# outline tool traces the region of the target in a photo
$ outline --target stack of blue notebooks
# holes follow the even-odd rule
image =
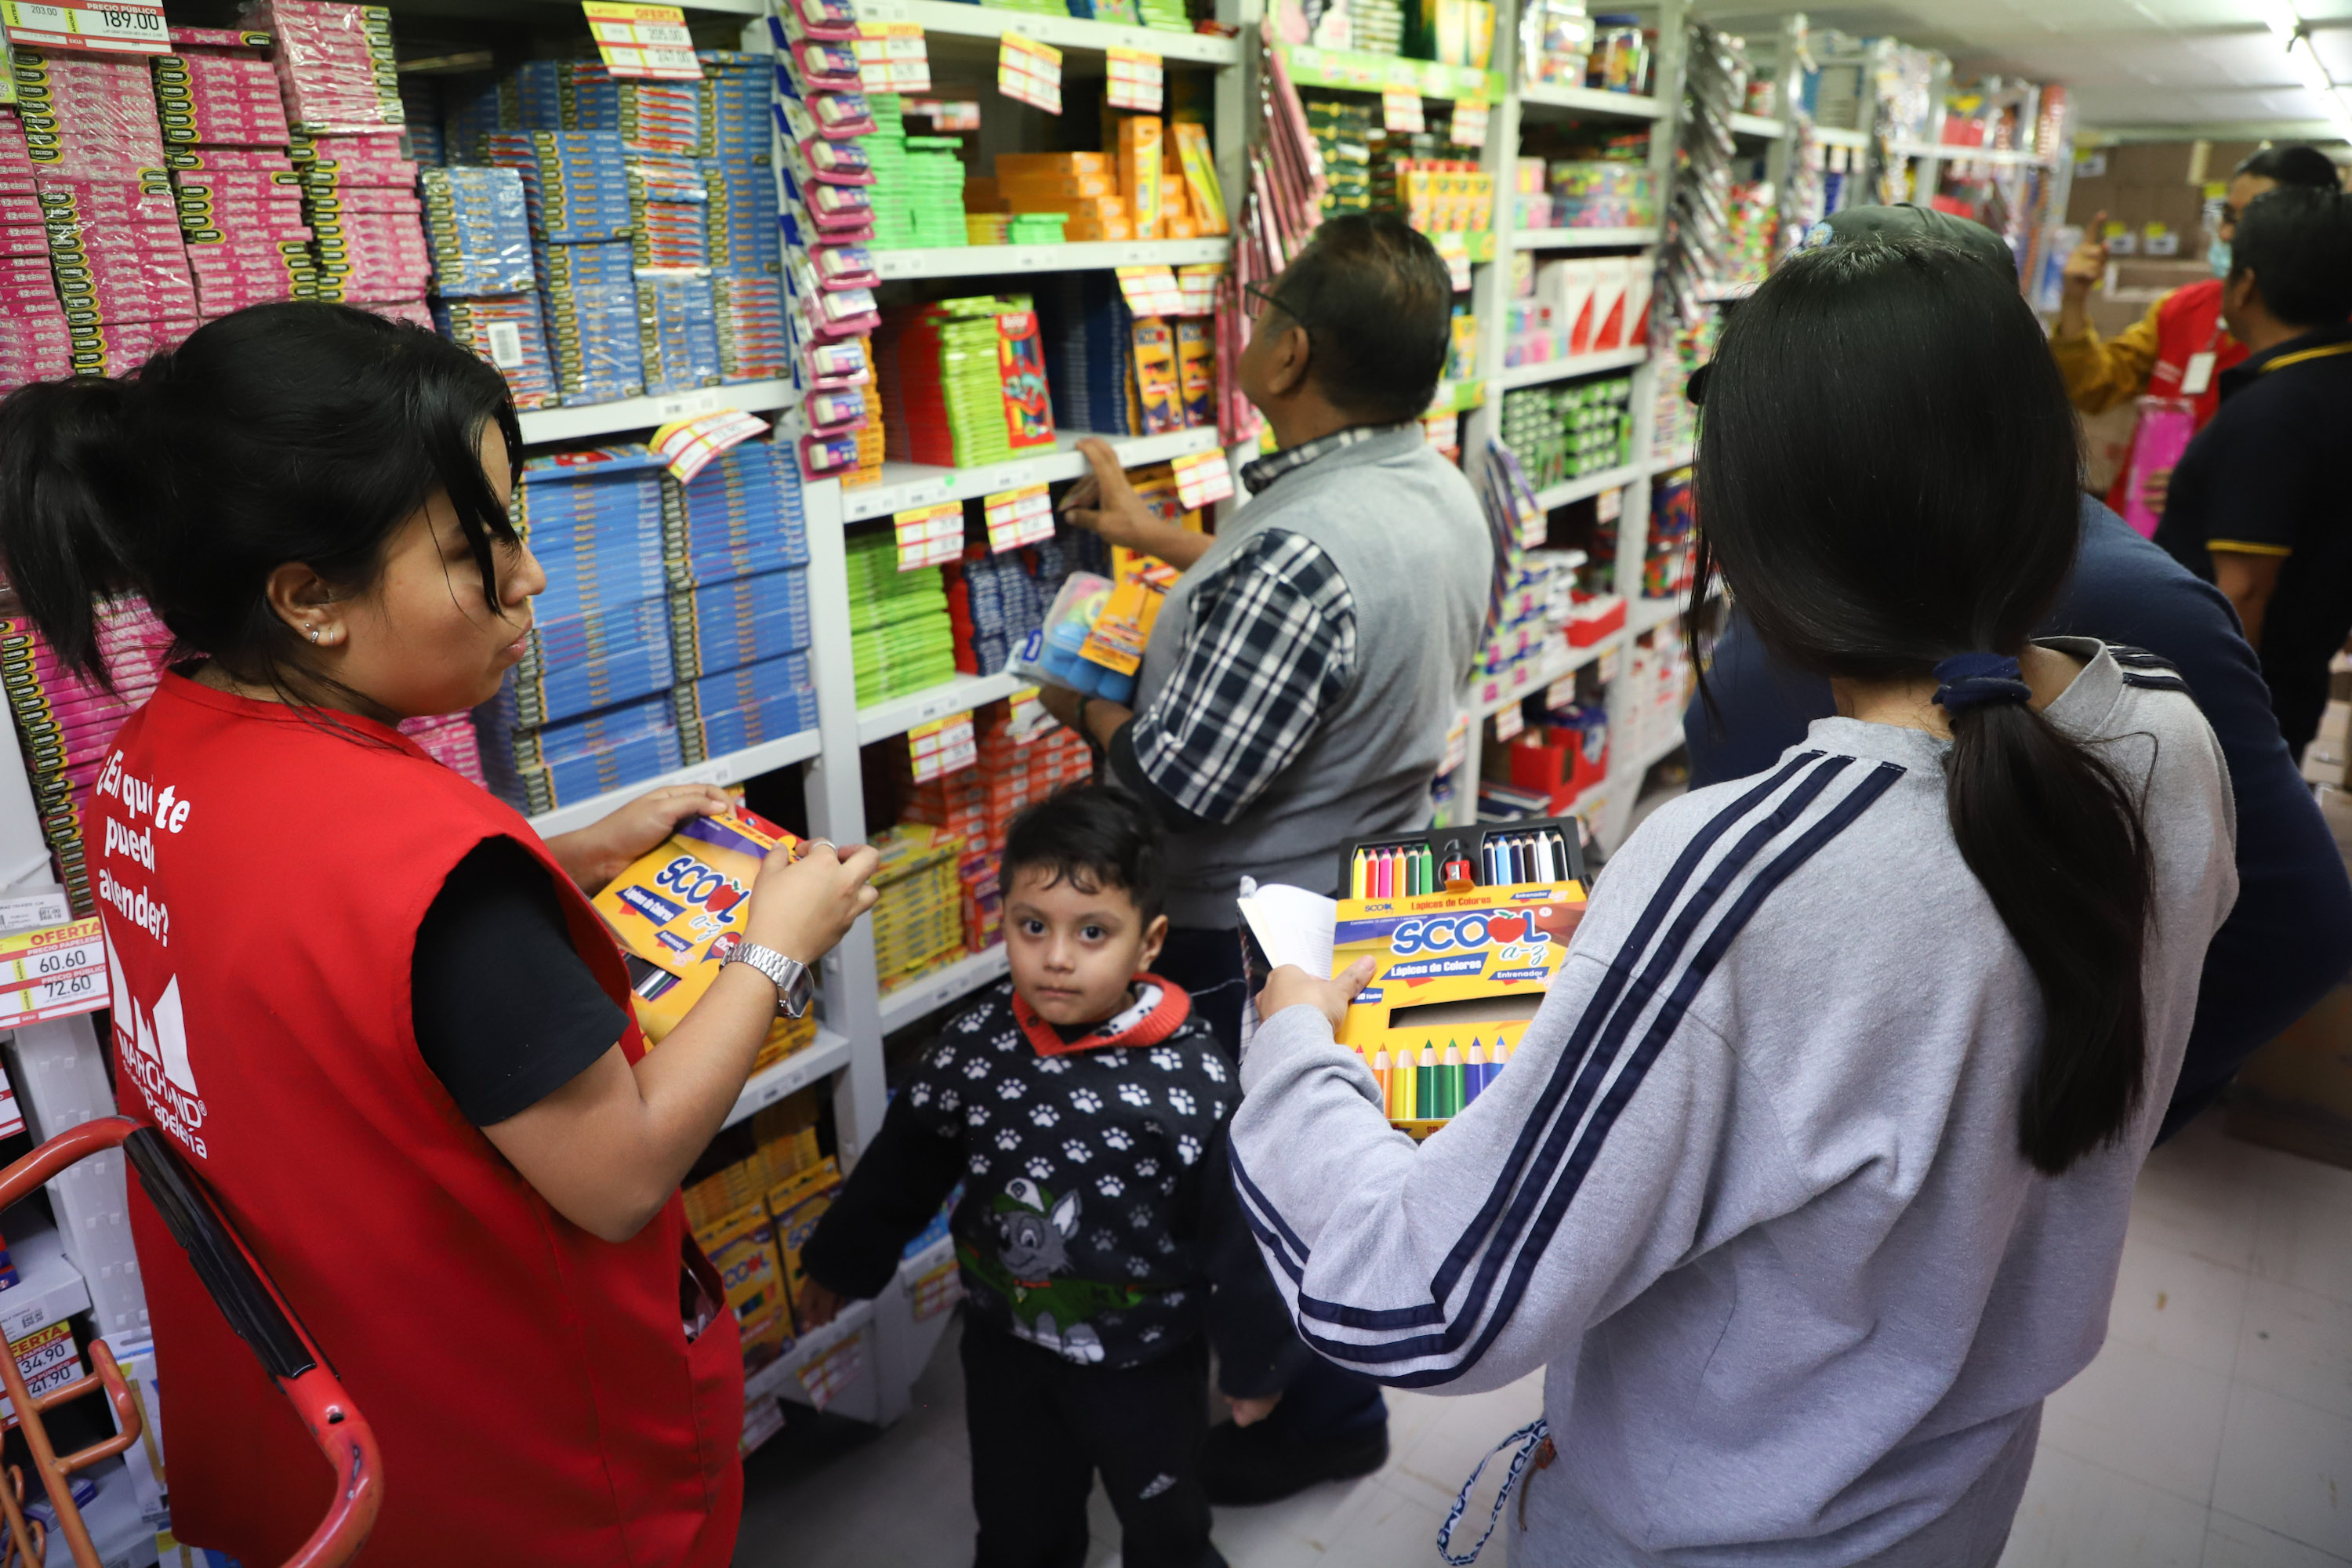
[[[644,389],[644,373],[631,244],[626,239],[590,243],[539,244],[535,248],[549,337],[562,401],[578,405],[640,395]]]
[[[806,652],[793,652],[678,684],[675,695],[678,731],[688,762],[790,736],[814,727],[817,721],[814,691]]]
[[[426,237],[433,262],[435,292],[444,299],[517,294],[532,289],[535,278],[525,198],[519,173],[513,169],[464,165],[426,169],[420,177]]]
[[[689,484],[677,488],[667,537],[677,710],[683,743],[690,761],[795,733],[816,723],[814,695],[804,652],[811,640],[805,568],[808,555],[797,465],[789,447],[755,440],[740,444],[710,461]]]
[[[795,567],[719,582],[671,594],[669,620],[674,670],[680,682],[807,649],[812,640],[805,569]]]
[[[687,589],[807,564],[809,559],[797,464],[789,447],[758,439],[739,444],[710,461],[679,493],[679,501],[666,535],[664,551],[672,588]]]
[[[485,777],[493,792],[529,816],[625,787],[683,765],[686,760],[669,692],[661,693],[539,729],[518,724],[503,694],[476,713]]]
[[[716,304],[709,277],[648,276],[638,280],[639,327],[646,394],[656,395],[718,384],[722,371]]]
[[[541,242],[577,243],[626,238],[633,231],[629,185],[621,137],[610,132],[500,132],[483,137],[485,156],[491,164],[517,169],[521,175],[532,237]]]
[[[1065,272],[1041,281],[1035,294],[1050,396],[1056,429],[1108,435],[1132,435],[1128,392],[1133,378],[1133,318],[1110,271]]]
[[[699,53],[704,70],[706,156],[703,161],[711,268],[717,272],[740,276],[777,276],[782,271],[777,221],[777,193],[771,164],[772,113],[768,77],[773,56],[708,49]]]

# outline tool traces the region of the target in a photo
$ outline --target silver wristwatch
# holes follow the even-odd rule
[[[752,966],[773,983],[778,991],[778,1010],[782,1016],[797,1020],[804,1016],[813,994],[813,977],[806,965],[772,950],[748,941],[737,944],[726,956],[721,965],[740,963]]]

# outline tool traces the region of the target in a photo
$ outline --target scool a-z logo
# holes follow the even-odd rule
[[[732,925],[737,907],[750,893],[744,884],[690,856],[679,855],[656,873],[655,883],[686,904],[698,909],[717,924]]]
[[[1504,945],[1523,942],[1538,946],[1550,942],[1552,935],[1538,924],[1536,912],[1526,910],[1501,912],[1482,910],[1457,915],[1442,915],[1412,919],[1400,922],[1391,936],[1391,951],[1400,957],[1423,952],[1476,950],[1493,944]]]

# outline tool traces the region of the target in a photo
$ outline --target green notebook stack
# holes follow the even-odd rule
[[[914,136],[902,139],[905,151],[905,184],[898,188],[904,192],[913,237],[908,243],[917,247],[961,247],[967,244],[963,205],[964,167],[960,157],[961,139],[953,136]]]
[[[918,245],[910,195],[911,167],[904,130],[903,101],[899,94],[868,94],[867,100],[877,132],[861,139],[876,177],[867,193],[874,217],[875,237],[871,247],[876,249],[907,249]]]
[[[952,627],[942,574],[937,566],[900,572],[896,535],[887,530],[871,530],[850,539],[846,553],[853,637],[853,658],[858,705],[864,707],[950,680],[956,674]]]
[[[1009,308],[1026,309],[1029,300],[990,295],[939,301],[935,305],[940,360],[938,376],[956,468],[969,468],[1011,461],[1014,455],[1007,427],[1003,383],[1001,371],[998,315]]]
[[[1069,215],[1059,213],[1024,213],[1010,215],[1005,243],[1015,245],[1054,244],[1063,243]]]
[[[1137,0],[1145,26],[1152,28],[1184,33],[1194,31],[1183,0]]]

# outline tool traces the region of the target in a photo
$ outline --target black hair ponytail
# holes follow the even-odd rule
[[[375,581],[394,532],[436,495],[447,496],[492,604],[498,603],[494,543],[517,537],[479,460],[483,433],[495,426],[516,463],[522,445],[510,395],[499,371],[468,351],[425,329],[344,305],[291,302],[253,307],[211,321],[127,378],[82,377],[23,386],[0,402],[0,558],[27,616],[68,665],[104,681],[95,606],[123,593],[142,595],[176,639],[175,656],[208,655],[236,678],[278,689],[309,684],[306,649],[268,601],[268,576],[289,562],[307,564],[341,592],[362,592]]]
[[[1718,567],[1766,646],[1819,674],[1864,681],[1925,679],[1942,661],[1968,652],[2017,656],[2053,603],[2073,566],[2080,530],[2077,427],[2041,329],[2013,283],[1966,253],[1931,240],[1865,238],[1800,254],[1783,263],[1727,325],[1710,377],[1696,474],[1700,533],[1699,593]],[[2020,1148],[2036,1168],[2053,1175],[2121,1134],[2145,1093],[2143,959],[2152,901],[2147,847],[2137,799],[2105,760],[2021,701],[1953,704],[1946,802],[1958,847],[2032,969],[2044,1005],[2044,1033],[2020,1105]]]
[[[0,552],[23,608],[66,664],[105,682],[108,678],[98,647],[95,604],[135,587],[134,544],[129,533],[153,514],[138,491],[144,472],[132,420],[133,384],[100,377],[78,377],[59,382],[28,384],[0,402]]]

